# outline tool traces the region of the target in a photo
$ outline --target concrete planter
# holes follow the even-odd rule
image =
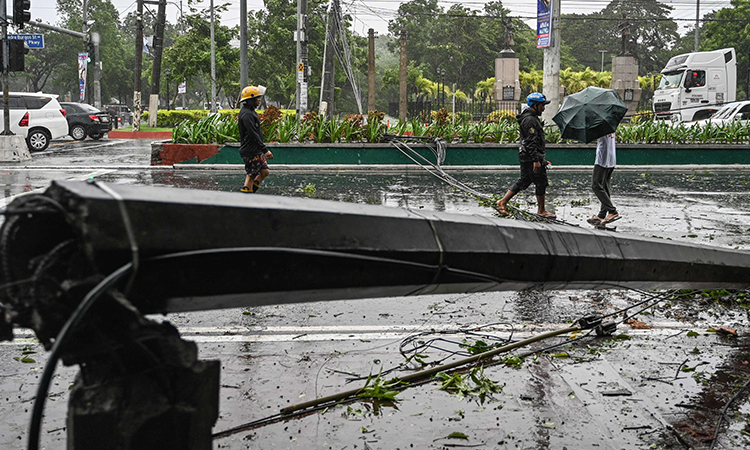
[[[200,164],[207,160],[214,158],[219,154],[219,146],[215,144],[174,144],[167,142],[152,142],[151,165],[171,165],[183,163]]]
[[[305,143],[271,143],[267,145],[274,155],[273,164],[296,165],[408,165],[415,163],[390,144],[345,143],[329,144]],[[617,144],[617,165],[693,165],[716,164],[750,164],[750,145],[691,145],[639,144]],[[242,164],[237,143],[229,143],[222,146],[203,146],[199,145],[154,143],[152,151],[152,165],[175,164]],[[473,144],[455,144],[449,144],[444,166],[490,166],[518,164],[518,144],[497,144],[493,143]],[[547,148],[547,159],[554,165],[593,165],[595,145],[550,144]],[[435,157],[426,145],[410,145],[413,149],[430,161],[434,161]],[[200,150],[199,147],[214,147],[217,151]],[[180,150],[180,146],[185,146],[186,150]]]

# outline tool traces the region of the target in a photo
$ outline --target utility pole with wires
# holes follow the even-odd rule
[[[142,104],[141,99],[141,78],[142,64],[143,42],[143,0],[137,0],[136,26],[135,47],[134,89],[133,102],[134,109],[133,112],[133,131],[140,131],[141,111]]]
[[[699,30],[700,8],[700,0],[696,0],[696,11],[695,32],[695,47],[694,51],[697,52],[699,51]]]
[[[323,66],[323,70],[321,80],[321,90],[320,97],[319,114],[328,118],[332,118],[335,110],[334,96],[335,80],[334,47],[336,38],[337,27],[334,26],[335,22],[333,16],[337,4],[337,0],[329,0],[326,18],[326,32],[324,45]]]
[[[332,5],[331,12],[329,16],[329,29],[332,30],[326,34],[332,38],[327,41],[330,45],[332,51],[338,60],[340,66],[344,71],[350,83],[357,105],[359,114],[363,113],[362,103],[360,91],[356,81],[354,72],[352,68],[352,53],[350,45],[348,41],[348,37],[339,2],[338,0],[333,0],[331,4]]]
[[[240,88],[241,90],[248,85],[248,49],[247,26],[247,0],[240,0]]]
[[[210,5],[210,54],[211,66],[210,70],[211,80],[211,104],[209,110],[211,114],[217,113],[216,96],[216,68],[215,37],[215,23],[214,0],[211,0]]]
[[[296,91],[296,107],[297,115],[300,119],[307,113],[308,105],[308,38],[307,34],[308,8],[307,0],[297,0],[297,30],[295,35],[296,45],[297,72]]]

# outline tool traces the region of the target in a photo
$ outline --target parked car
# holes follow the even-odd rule
[[[712,116],[710,118],[694,122],[694,126],[702,126],[708,123],[716,125],[724,125],[736,121],[741,121],[738,123],[746,124],[750,123],[750,100],[735,102],[726,104]]]
[[[119,126],[124,126],[125,124],[132,125],[133,123],[133,114],[127,105],[121,104],[104,105],[103,109],[108,112],[114,112],[118,119]]]
[[[109,114],[90,105],[82,103],[60,102],[66,112],[66,116],[69,126],[69,133],[72,138],[76,140],[83,140],[88,136],[94,139],[99,139],[111,130],[111,122]]]
[[[9,99],[10,131],[15,134],[23,136],[30,151],[43,151],[48,147],[51,140],[63,137],[68,134],[68,124],[65,118],[65,111],[57,100],[58,95],[39,93],[9,92]],[[4,99],[0,95],[0,130],[4,121]]]

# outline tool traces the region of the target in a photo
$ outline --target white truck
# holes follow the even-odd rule
[[[654,92],[653,109],[657,120],[670,120],[674,122],[688,122],[708,118],[721,108],[724,103],[734,102],[736,98],[737,73],[737,59],[734,47],[712,51],[689,53],[672,57],[662,71],[661,82]]]

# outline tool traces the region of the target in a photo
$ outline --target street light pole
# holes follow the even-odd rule
[[[165,69],[164,74],[165,72],[166,80],[166,94],[167,106],[167,110],[170,111],[170,103],[169,86],[171,70],[169,69]]]
[[[441,102],[441,107],[444,107],[445,97],[445,91],[444,93],[445,87],[445,79],[446,71],[444,68],[440,68],[440,73],[442,85],[442,88],[440,92]]]
[[[604,70],[604,56],[606,52],[607,54],[607,50],[599,50],[599,51],[601,54],[601,70],[599,71],[603,72]]]

